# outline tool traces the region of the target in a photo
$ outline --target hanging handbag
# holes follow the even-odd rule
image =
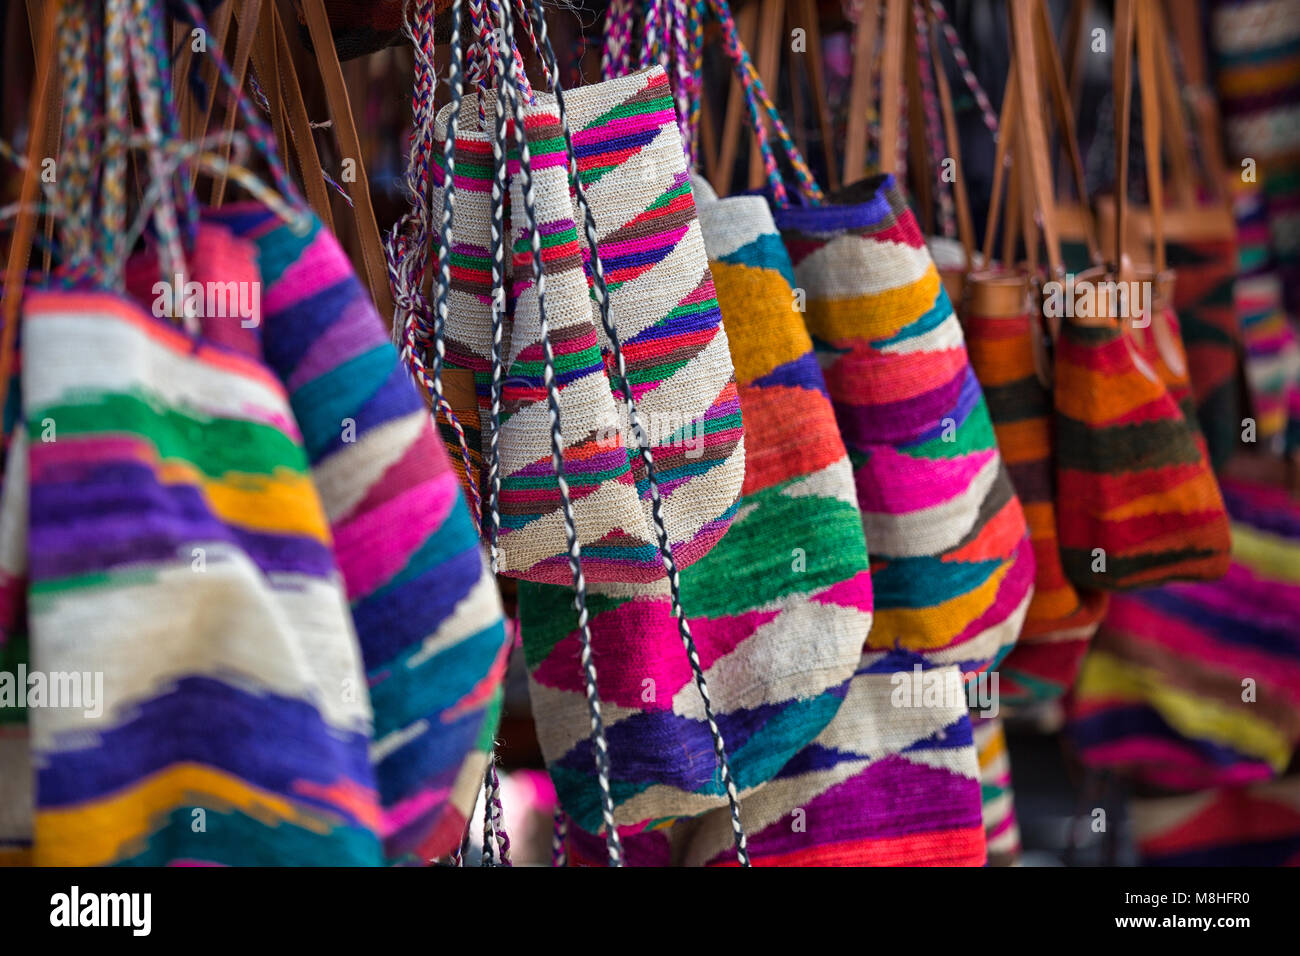
[[[1030,115],[1020,91],[1020,75],[1037,75],[1036,63],[1053,55],[1049,35],[1022,28],[1016,39],[1024,45],[1029,69],[1021,72],[1019,49],[1013,56],[999,129],[990,215],[984,242],[984,268],[971,272],[966,281],[966,297],[960,311],[971,364],[982,385],[1000,450],[1025,513],[1035,554],[1035,583],[1019,641],[999,666],[1001,700],[1010,707],[1057,697],[1071,686],[1090,639],[1106,610],[1104,592],[1080,592],[1071,584],[1061,564],[1054,494],[1050,334],[1043,317],[1042,280],[1038,273],[1038,231],[1031,218],[1039,205],[1034,188],[1017,189],[1010,183],[1032,181],[1036,171],[1027,152],[1042,135],[1040,117]],[[1003,265],[993,262],[993,244],[1003,195],[1008,196]],[[1028,261],[1022,265],[1012,259],[1016,236],[1023,233]],[[1013,179],[1006,164],[1015,145],[1021,160]],[[1048,261],[1054,269],[1062,264],[1063,256],[1049,244]],[[1014,25],[1020,25],[1027,12],[1018,5],[1011,10]],[[1077,153],[1071,132],[1066,126],[1067,143],[1071,153]]]
[[[1058,523],[1064,568],[1077,587],[1113,590],[1154,585],[1173,580],[1217,578],[1226,571],[1229,546],[1227,520],[1218,486],[1192,430],[1156,371],[1142,358],[1126,328],[1147,321],[1166,306],[1157,298],[1170,282],[1163,257],[1156,92],[1150,76],[1154,69],[1151,30],[1141,29],[1145,138],[1156,233],[1154,270],[1136,271],[1126,258],[1126,172],[1134,9],[1132,0],[1123,0],[1117,14],[1116,74],[1119,180],[1114,237],[1120,271],[1092,270],[1077,277],[1072,305],[1082,305],[1092,291],[1092,308],[1065,308],[1055,356],[1055,385]],[[1137,12],[1147,18],[1149,10],[1140,4]]]
[[[741,796],[764,783],[832,720],[857,664],[871,624],[870,576],[849,464],[811,344],[793,303],[793,274],[762,197],[715,198],[705,182],[695,180],[695,196],[738,380],[740,411],[753,442],[736,522],[708,556],[682,572],[682,601],[701,645],[716,719],[733,752],[731,765]],[[712,767],[682,763],[681,754],[708,746],[708,727],[691,705],[690,674],[672,652],[679,641],[666,587],[592,586],[594,651],[603,699],[615,702],[623,712],[609,727],[615,788],[627,794],[617,812],[631,834],[657,820],[701,813],[723,799]],[[520,593],[521,627],[539,733],[562,804],[577,829],[594,830],[600,821],[595,796],[583,754],[588,744],[578,724],[559,715],[576,707],[582,688],[570,663],[577,644],[565,621],[568,590],[524,584]]]

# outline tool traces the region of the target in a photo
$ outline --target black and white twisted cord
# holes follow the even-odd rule
[[[581,642],[580,657],[591,724],[609,862],[611,866],[623,866],[623,850],[614,817],[614,805],[610,783],[610,758],[598,696],[585,578],[581,568],[581,553],[572,503],[564,471],[559,398],[545,299],[546,286],[540,231],[535,209],[534,190],[522,98],[514,61],[507,60],[507,82],[503,88],[510,102],[519,154],[521,189],[524,220],[529,234],[544,365],[543,371],[550,418],[552,466],[556,476],[567,540],[569,562],[574,584],[574,602]],[[510,3],[500,4],[507,49],[514,50],[515,44]]]
[[[652,517],[660,555],[669,584],[673,612],[702,702],[729,807],[738,860],[742,866],[750,866],[746,837],[739,811],[739,797],[730,768],[724,741],[713,712],[710,694],[690,627],[680,600],[680,579],[663,518],[661,496],[647,434],[641,429],[619,337],[611,317],[609,296],[597,247],[598,237],[595,220],[582,185],[561,86],[556,82],[554,92],[568,157],[570,182],[581,216],[590,253],[592,289],[615,362],[615,372],[628,415],[630,432],[636,440],[650,491]],[[544,57],[555,60],[540,0],[531,0],[533,16],[538,23],[539,49]]]

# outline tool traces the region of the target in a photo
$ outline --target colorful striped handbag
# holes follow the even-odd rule
[[[1115,58],[1119,178],[1113,236],[1121,271],[1091,270],[1076,278],[1075,308],[1065,309],[1055,355],[1055,387],[1058,525],[1064,568],[1079,588],[1116,590],[1155,585],[1173,580],[1214,579],[1226,572],[1229,546],[1227,520],[1222,498],[1198,437],[1156,369],[1144,358],[1126,328],[1147,323],[1168,306],[1162,297],[1172,281],[1164,263],[1159,148],[1159,113],[1155,100],[1153,37],[1149,29],[1135,31],[1143,47],[1143,120],[1155,238],[1155,269],[1134,270],[1126,255],[1128,125],[1134,12],[1132,0],[1122,0],[1117,13],[1117,54]],[[1090,309],[1079,307],[1094,292]],[[1141,4],[1138,11],[1149,17],[1148,6]]]
[[[766,203],[760,196],[719,199],[697,178],[697,207],[738,380],[739,411],[756,443],[748,457],[737,520],[709,555],[681,573],[682,600],[701,651],[717,723],[731,750],[731,770],[742,795],[762,785],[827,725],[839,706],[871,625],[871,584],[849,463],[808,335],[793,305],[792,272]],[[666,586],[594,585],[590,587],[595,661],[601,698],[618,706],[607,720],[617,818],[627,838],[659,820],[702,813],[725,799],[714,768],[681,758],[709,747],[709,729],[697,705]],[[582,712],[581,675],[573,663],[579,641],[565,614],[573,598],[570,590],[523,583],[520,589],[521,626],[537,729],[563,806],[575,828],[596,831],[601,820]]]
[[[1034,591],[1017,644],[999,666],[1001,701],[1009,707],[1057,697],[1070,687],[1107,605],[1104,592],[1077,591],[1061,566],[1054,489],[1051,375],[1041,278],[1038,274],[1038,231],[1031,218],[1038,205],[1033,189],[1015,187],[1014,182],[1033,178],[1035,169],[1020,171],[1041,134],[1041,118],[1030,114],[1020,94],[1018,50],[1007,86],[994,166],[992,201],[984,242],[984,268],[969,273],[961,317],[971,364],[981,384],[1000,451],[1025,512],[1035,558]],[[992,260],[1001,197],[1008,193],[1005,252],[1012,252],[1017,232],[1024,235],[1028,263],[996,265]],[[1026,46],[1032,74],[1044,46],[1050,58],[1055,54],[1050,39],[1041,29],[1033,33],[1039,47]],[[1018,150],[1017,179],[1009,177],[1004,159],[1014,144]],[[1048,241],[1048,264],[1060,264],[1059,238]],[[1094,227],[1085,220],[1083,233],[1091,237]],[[1067,125],[1070,154],[1076,153]],[[1011,14],[1018,19],[1024,12],[1017,6]],[[1029,220],[1018,224],[1016,211]],[[1091,218],[1083,204],[1081,217]],[[1055,209],[1047,213],[1055,221]]]
[[[949,691],[930,703],[900,704],[898,675],[880,674],[865,654],[837,715],[820,735],[782,767],[773,780],[741,802],[751,859],[756,866],[978,866],[986,863],[986,843],[981,810],[981,783],[970,719],[959,676],[953,671]],[[736,862],[726,812],[719,810],[665,829],[643,833],[627,841],[629,861],[639,858],[641,865],[734,866]],[[590,835],[570,832],[569,853],[575,864],[599,862],[600,845]]]
[[[777,208],[775,218],[793,262],[797,284],[807,295],[806,321],[824,369],[842,434],[855,466],[858,499],[871,556],[877,618],[868,644],[882,672],[955,663],[964,673],[989,668],[1004,656],[1018,636],[1032,592],[1035,562],[1022,511],[997,448],[984,397],[969,363],[962,332],[915,221],[891,175],[848,186],[830,207]]]
[[[1271,460],[1276,476],[1224,477],[1222,490],[1232,517],[1232,563],[1222,580],[1179,584],[1114,596],[1109,614],[1084,665],[1072,703],[1068,731],[1081,760],[1090,767],[1120,771],[1142,785],[1165,791],[1185,791],[1250,784],[1277,776],[1292,762],[1300,737],[1300,508],[1280,483],[1281,463]]]
[[[715,544],[733,517],[743,473],[744,443],[735,412],[735,384],[680,149],[668,132],[675,125],[667,76],[659,69],[573,92],[565,99],[576,155],[599,233],[598,247],[607,266],[611,316],[624,340],[629,373],[662,477],[663,515],[679,568],[698,560]],[[636,455],[621,394],[609,379],[610,347],[587,293],[575,211],[567,191],[567,160],[556,107],[543,96],[527,112],[536,206],[547,238],[548,298],[565,431],[565,477],[571,488],[588,581],[646,582],[664,576],[654,537],[651,494]],[[542,355],[531,280],[519,271],[532,254],[527,244],[514,245],[514,313],[502,333],[499,572],[555,585],[569,579],[557,485],[550,463]],[[479,98],[469,95],[462,106],[456,134],[457,188],[465,205],[458,210],[447,327],[449,365],[475,372],[484,459],[491,458],[491,374],[490,137],[478,124]],[[695,460],[683,460],[678,435],[703,435],[705,453]],[[448,108],[438,118],[437,142],[445,141],[451,118]],[[508,173],[515,191],[519,184],[517,148]],[[435,192],[434,213],[439,214],[442,192]]]
[[[407,380],[381,320],[335,238],[313,218],[307,230],[296,231],[262,207],[247,205],[222,208],[215,217],[256,245],[263,281],[261,342],[266,361],[286,386],[326,512],[361,646],[375,718],[374,743],[385,852],[390,861],[427,860],[450,853],[458,844],[488,761],[480,737],[493,735],[500,713],[502,684],[508,648],[499,598],[453,472],[425,408]]]

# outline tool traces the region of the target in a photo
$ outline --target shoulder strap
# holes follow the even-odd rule
[[[344,156],[355,161],[356,181],[350,193],[353,202],[362,255],[369,288],[375,305],[384,321],[391,324],[394,314],[393,302],[382,243],[373,207],[359,139],[323,0],[303,0],[303,6],[317,61],[325,87],[327,101],[336,136]]]

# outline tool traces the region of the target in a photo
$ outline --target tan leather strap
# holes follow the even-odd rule
[[[932,176],[932,157],[936,150],[935,145],[928,141],[915,23],[910,9],[904,28],[903,60],[904,68],[904,81],[907,91],[908,128],[907,132],[908,180],[912,194],[919,208],[921,225],[925,234],[932,235],[936,233],[936,199]]]
[[[863,0],[853,35],[853,58],[848,107],[843,175],[845,185],[854,182],[865,174],[868,143],[868,125],[872,96],[872,73],[875,61],[875,51],[879,14],[879,0]]]
[[[238,0],[232,4],[237,27],[236,45],[231,66],[237,85],[231,96],[242,96],[260,15],[261,0]],[[226,140],[222,148],[222,157],[229,161],[230,153],[229,138],[234,131],[239,114],[236,102],[232,101],[226,108],[223,128]],[[223,171],[214,181],[209,204],[218,209],[223,204],[228,175]]]
[[[312,208],[331,231],[335,230],[329,195],[310,120],[296,71],[292,66],[295,60],[283,22],[273,2],[268,4],[273,25],[273,33],[277,59],[286,66],[280,72],[279,80],[282,103],[286,111],[285,122],[288,135],[297,158],[306,196]]]
[[[1011,21],[1022,111],[1026,154],[1029,164],[1028,174],[1033,188],[1034,204],[1039,215],[1049,266],[1054,277],[1063,276],[1065,271],[1056,223],[1050,162],[1044,124],[1039,82],[1038,57],[1035,47],[1034,10],[1035,0],[1012,0]]]
[[[1158,0],[1140,0],[1137,13],[1138,31],[1156,31],[1150,54],[1151,68],[1144,68],[1144,59],[1139,52],[1138,69],[1143,83],[1148,75],[1156,85],[1161,118],[1174,193],[1180,206],[1195,206],[1197,202],[1194,167],[1181,97],[1174,75],[1168,40],[1163,22],[1158,22],[1159,10]]]
[[[880,115],[879,169],[883,173],[897,173],[898,144],[901,130],[901,103],[900,91],[904,81],[903,60],[906,31],[905,26],[910,13],[910,0],[886,0],[880,75],[881,100]]]
[[[1012,60],[1005,85],[999,122],[999,134],[995,150],[994,173],[982,252],[985,268],[991,268],[993,260],[993,243],[997,232],[999,216],[1004,199],[1007,176],[1007,158],[1012,141],[1018,133],[1016,118],[1019,111],[1018,81],[1015,66],[1015,55],[1013,50]]]
[[[1114,249],[1116,273],[1124,273],[1133,271],[1127,255],[1126,234],[1128,211],[1128,167],[1131,103],[1131,74],[1135,25],[1134,0],[1116,0],[1115,9],[1114,38],[1112,53],[1113,96],[1115,105],[1116,175],[1115,191],[1116,197]]]
[[[733,74],[729,91],[715,176],[710,182],[719,196],[729,195],[736,158],[738,154],[744,116],[747,109],[743,88],[738,76]],[[749,3],[736,14],[737,33],[741,43],[747,49],[752,49],[757,34],[758,12],[756,4]]]
[[[1170,22],[1184,71],[1185,83],[1182,88],[1190,101],[1199,143],[1199,157],[1205,169],[1208,190],[1213,198],[1226,199],[1226,186],[1229,176],[1222,145],[1221,124],[1216,98],[1210,87],[1205,59],[1203,27],[1198,3],[1167,3],[1165,9],[1155,9],[1156,37],[1167,36]]]
[[[1138,0],[1136,15],[1136,26],[1141,94],[1145,161],[1152,231],[1154,265],[1157,276],[1166,271],[1166,257],[1164,219],[1165,214],[1164,191],[1160,150],[1162,117],[1160,104],[1161,96],[1153,80],[1159,64],[1157,49],[1165,46],[1163,39],[1156,34],[1154,16],[1156,8],[1152,0]]]
[[[794,0],[793,11],[807,32],[805,63],[812,103],[823,144],[823,152],[826,168],[826,180],[828,188],[833,191],[839,188],[835,159],[836,155],[834,131],[827,91],[822,49],[822,41],[816,0]]]
[[[353,202],[361,251],[368,283],[374,303],[386,325],[391,325],[394,311],[382,243],[371,199],[358,135],[323,0],[303,0],[303,6],[317,61],[325,87],[327,102],[336,136],[343,156],[355,162],[356,180],[350,194]]]
[[[784,32],[785,0],[751,0],[751,5],[757,5],[759,10],[759,31],[753,63],[766,90],[773,91],[778,88],[782,47],[788,38]],[[763,157],[758,145],[757,134],[751,131],[750,141],[748,187],[752,190],[762,188],[767,179]]]
[[[18,209],[5,267],[3,286],[0,286],[0,372],[0,409],[8,403],[10,380],[14,370],[20,311],[31,247],[36,227],[35,203],[39,192],[41,161],[48,153],[49,126],[32,124],[24,171],[18,197]],[[35,47],[35,77],[31,92],[29,117],[47,116],[54,97],[53,62],[55,58],[55,27],[57,16],[57,3],[41,3],[40,18],[32,24],[37,40]]]
[[[1050,20],[1045,0],[1035,0],[1035,23],[1040,62],[1046,74],[1055,110],[1056,118],[1061,128],[1061,138],[1073,177],[1077,200],[1083,210],[1085,240],[1093,266],[1102,264],[1102,255],[1095,222],[1087,203],[1086,179],[1074,116],[1074,111],[1063,65],[1052,33]]]
[[[937,19],[932,8],[927,4],[927,23],[930,29],[929,38],[930,53],[943,124],[945,138],[953,165],[953,191],[956,210],[958,236],[963,249],[968,270],[974,267],[974,229],[966,183],[962,168],[960,142],[954,107],[946,70],[940,53],[936,32]]]

